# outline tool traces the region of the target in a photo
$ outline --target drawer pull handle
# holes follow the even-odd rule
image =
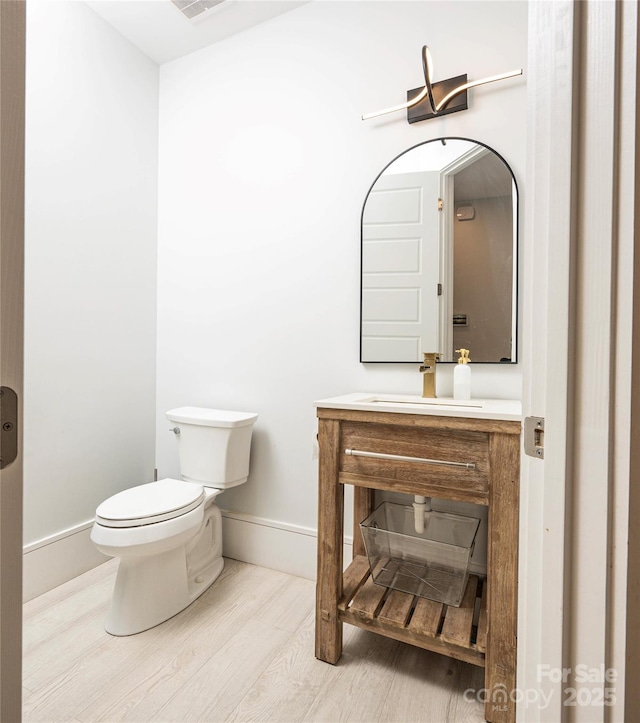
[[[441,466],[460,467],[471,470],[476,470],[476,465],[472,462],[458,462],[432,459],[415,457],[400,455],[381,453],[363,451],[352,449],[345,449],[345,454],[349,456],[355,456],[402,461],[423,463]]]

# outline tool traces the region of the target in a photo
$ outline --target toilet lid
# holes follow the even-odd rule
[[[168,478],[154,482],[137,486],[123,491],[111,497],[98,506],[96,513],[96,521],[103,526],[112,527],[131,527],[145,525],[168,520],[187,513],[200,505],[205,498],[204,488],[199,484]]]

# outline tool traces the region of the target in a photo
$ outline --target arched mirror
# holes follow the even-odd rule
[[[422,362],[424,352],[440,352],[442,362],[456,361],[455,349],[467,348],[474,363],[516,362],[518,192],[513,173],[502,157],[484,144],[462,138],[442,138],[416,145],[396,158],[378,175],[364,202],[361,225],[362,251],[361,280],[361,362]]]

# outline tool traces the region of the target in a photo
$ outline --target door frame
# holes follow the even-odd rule
[[[636,155],[638,147],[638,9],[635,3],[602,0],[529,3],[527,197],[524,265],[523,414],[545,417],[544,461],[523,455],[520,538],[518,695],[526,702],[518,705],[518,720],[539,723],[566,721],[622,721],[633,718],[640,703],[638,682],[631,683],[633,656],[637,657],[640,541],[629,516],[634,495],[633,436],[637,438],[640,390],[633,382],[639,370],[640,326],[637,313],[640,301],[633,282],[640,272],[634,249],[639,232]],[[580,666],[611,670],[616,680],[580,681]],[[566,703],[572,691],[584,691],[583,704],[572,707]],[[613,694],[616,705],[595,705]]]
[[[485,155],[490,152],[487,147],[477,144],[440,170],[440,198],[442,202],[442,211],[440,215],[439,234],[440,267],[439,272],[442,289],[439,306],[439,347],[442,361],[452,362],[456,360],[453,348],[453,302],[454,260],[453,246],[454,232],[454,178],[455,174],[471,165]]]
[[[24,224],[25,52],[25,0],[1,0],[0,6],[0,385],[12,388],[18,394],[18,432],[19,446],[17,459],[0,472],[0,721],[17,721],[21,719],[22,676],[22,449],[22,422],[20,412],[23,394]]]

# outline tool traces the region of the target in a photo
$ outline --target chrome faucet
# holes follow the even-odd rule
[[[419,367],[419,371],[423,374],[423,391],[422,396],[425,398],[436,398],[436,362],[439,361],[440,355],[439,353],[427,352],[423,352],[424,360],[423,364]]]

